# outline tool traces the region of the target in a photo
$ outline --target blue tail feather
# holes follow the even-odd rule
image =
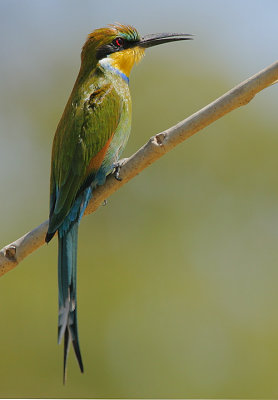
[[[58,253],[58,277],[59,299],[58,341],[59,344],[64,336],[64,383],[66,376],[66,366],[70,342],[72,341],[76,357],[78,361],[81,372],[83,372],[83,364],[80,349],[78,336],[77,319],[76,285],[77,250],[78,227],[78,221],[72,223],[68,231],[58,231],[58,240],[59,244]]]
[[[58,229],[58,281],[59,303],[58,334],[59,345],[64,337],[64,370],[63,368],[64,384],[66,379],[66,368],[70,343],[72,343],[74,350],[81,372],[84,371],[80,349],[78,335],[77,312],[76,289],[77,253],[78,229],[79,223],[82,217],[92,195],[92,187],[87,187],[76,199],[70,211],[61,224],[57,226],[54,223],[54,228],[47,232],[46,239],[47,243],[52,238]],[[55,209],[52,205],[52,211]],[[51,215],[50,220],[51,223]]]

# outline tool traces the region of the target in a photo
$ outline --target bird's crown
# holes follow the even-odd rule
[[[95,51],[97,60],[105,57],[110,54],[126,49],[130,47],[134,47],[140,40],[140,36],[138,32],[135,28],[130,25],[125,25],[118,23],[114,23],[116,24],[111,24],[104,28],[100,28],[95,30],[89,34],[85,43],[83,47],[83,53],[86,53],[90,49]]]

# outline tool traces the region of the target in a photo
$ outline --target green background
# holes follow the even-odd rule
[[[79,325],[85,373],[81,375],[71,350],[66,387],[62,385],[62,346],[57,346],[57,240],[37,251],[0,280],[0,397],[50,397],[147,398],[278,397],[278,245],[278,185],[277,84],[258,95],[249,105],[231,113],[175,149],[141,174],[108,199],[108,205],[82,220],[79,237],[78,283]],[[79,68],[79,54],[87,33],[95,28],[117,21],[135,25],[142,34],[164,31],[196,33],[194,41],[161,46],[148,51],[144,60],[132,73],[130,86],[133,98],[133,123],[132,134],[124,156],[130,156],[153,135],[177,123],[277,59],[278,37],[277,19],[278,5],[276,1],[174,1],[169,2],[85,1],[1,1],[0,6],[0,127],[1,135],[0,158],[1,200],[0,247],[14,240],[46,219],[48,215],[49,167],[53,135]]]

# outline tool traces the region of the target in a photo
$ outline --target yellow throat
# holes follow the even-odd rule
[[[111,54],[108,58],[110,62],[110,65],[118,70],[122,73],[129,77],[132,68],[134,64],[140,62],[140,61],[144,55],[144,51],[146,50],[137,46],[132,48],[131,48]]]

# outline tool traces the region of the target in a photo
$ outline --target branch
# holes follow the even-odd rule
[[[248,104],[256,94],[274,83],[278,80],[278,61],[271,65],[240,84],[219,98],[191,116],[163,132],[157,134],[153,137],[133,155],[124,161],[120,171],[121,181],[116,180],[113,174],[109,175],[104,185],[96,188],[92,198],[85,212],[86,216],[93,212],[112,194],[142,171],[176,146],[204,128],[226,114],[239,107]],[[43,245],[48,226],[48,221],[46,221],[14,242],[4,247],[0,252],[0,276],[15,268],[24,258]]]

